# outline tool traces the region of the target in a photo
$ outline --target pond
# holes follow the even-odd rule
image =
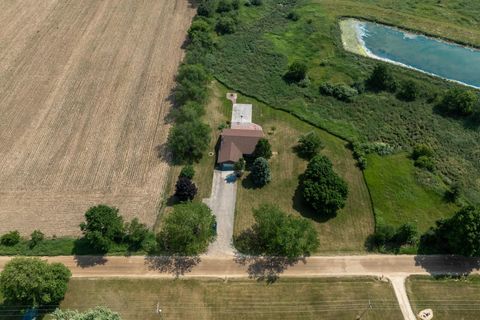
[[[480,50],[467,47],[422,35],[409,32],[377,23],[362,21],[354,19],[345,19],[340,22],[342,34],[342,41],[345,49],[351,52],[411,68],[436,76],[473,87],[480,88]]]

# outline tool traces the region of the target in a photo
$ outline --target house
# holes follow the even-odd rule
[[[252,122],[252,105],[248,104],[239,104],[233,103],[232,113],[231,128],[223,130],[220,137],[220,141],[218,153],[217,162],[224,170],[229,170],[233,169],[233,164],[237,162],[241,157],[252,155],[259,140],[264,137],[262,127]]]

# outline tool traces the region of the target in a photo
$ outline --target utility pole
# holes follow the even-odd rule
[[[373,305],[372,307],[371,301],[369,298],[368,307],[359,315],[357,315],[356,320],[361,320],[365,314],[366,314],[368,310],[372,309]]]

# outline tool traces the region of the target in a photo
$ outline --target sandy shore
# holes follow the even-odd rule
[[[350,52],[364,56],[370,56],[364,46],[360,38],[358,31],[359,25],[359,21],[352,19],[344,19],[339,22],[341,31],[341,36],[342,42],[344,49]]]

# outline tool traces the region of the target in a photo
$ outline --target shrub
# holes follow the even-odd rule
[[[455,202],[460,198],[462,191],[461,186],[458,182],[453,184],[452,184],[449,189],[445,192],[445,199],[450,202]]]
[[[344,84],[338,84],[336,85],[328,83],[323,83],[319,88],[321,94],[329,96],[332,96],[341,101],[347,102],[351,102],[352,101],[354,97],[358,95],[358,91],[355,89],[351,87]]]
[[[182,168],[180,173],[179,176],[181,178],[186,178],[192,180],[195,174],[195,170],[193,166],[191,165],[187,165]]]
[[[433,159],[429,157],[425,156],[421,156],[415,160],[414,165],[417,167],[429,170],[429,171],[433,171],[435,165]]]
[[[413,160],[417,160],[418,158],[423,156],[426,157],[433,157],[434,153],[432,148],[429,146],[425,144],[417,144],[414,148],[411,156]]]
[[[181,83],[186,81],[197,84],[201,84],[205,85],[209,82],[210,78],[204,66],[200,64],[183,64],[179,69],[179,73],[177,77],[177,81]]]
[[[206,251],[210,242],[215,238],[215,218],[210,209],[204,203],[187,203],[185,204],[175,205],[172,212],[166,217],[164,225],[161,231],[158,235],[157,239],[160,249],[165,252],[172,254],[187,255],[195,255]]]
[[[372,72],[371,76],[367,80],[367,85],[371,90],[378,91],[387,91],[394,92],[397,86],[396,82],[390,70],[386,65],[382,64],[377,64]]]
[[[4,299],[10,303],[14,303],[26,307],[35,307],[50,306],[58,304],[63,298],[67,290],[67,285],[71,275],[69,269],[62,264],[58,263],[49,264],[45,261],[35,258],[14,258],[6,264],[4,269],[0,276],[0,290],[3,295]]]
[[[149,230],[145,224],[139,222],[138,218],[133,218],[130,223],[125,223],[125,242],[129,244],[129,249],[135,251],[142,249],[148,252],[155,248],[155,235]]]
[[[43,233],[39,230],[34,230],[31,234],[29,243],[29,247],[32,248],[36,246],[38,244],[43,241],[45,237]]]
[[[419,91],[418,86],[416,82],[412,80],[409,80],[401,82],[400,87],[398,94],[398,98],[405,101],[412,101],[416,100]]]
[[[396,229],[389,225],[385,225],[381,224],[377,226],[375,232],[370,238],[370,243],[373,247],[382,251],[392,251],[397,252],[401,246],[408,245],[412,246],[417,244],[418,240],[418,234],[417,227],[410,223],[406,223]]]
[[[253,183],[258,187],[262,187],[269,183],[271,180],[271,175],[270,168],[268,162],[265,158],[259,157],[254,161],[252,166],[251,169],[251,178]]]
[[[415,245],[418,241],[418,231],[416,225],[409,223],[405,223],[397,229],[397,230],[394,237],[395,242],[399,245],[405,245],[403,244],[411,245]]]
[[[189,101],[193,101],[201,104],[205,103],[208,97],[208,90],[205,85],[196,83],[186,80],[179,83],[175,89],[175,96],[176,102],[180,104],[184,104]]]
[[[57,309],[49,316],[54,320],[122,320],[119,314],[112,311],[105,307],[97,306],[98,307],[81,312],[74,310],[63,310]]]
[[[202,157],[204,151],[208,148],[210,140],[210,127],[198,120],[194,121],[177,124],[170,131],[167,141],[167,145],[173,156],[173,160],[177,163],[189,163],[199,161]]]
[[[232,3],[233,9],[236,10],[240,9],[241,1],[239,0],[233,0]]]
[[[19,243],[21,239],[21,237],[18,231],[14,230],[16,231],[12,231],[5,234],[0,238],[0,244],[6,246],[13,246]]]
[[[103,205],[100,205],[89,208],[85,215],[86,222],[81,222],[80,227],[86,240],[92,248],[100,252],[108,252],[113,242],[120,243],[124,236],[123,219],[119,214],[119,209]]]
[[[478,102],[478,95],[474,92],[470,90],[462,89],[456,87],[447,91],[447,92],[440,103],[439,107],[445,113],[457,116],[466,116],[471,115],[474,111],[474,109]]]
[[[294,21],[298,21],[300,19],[300,15],[296,12],[294,11],[292,11],[287,14],[287,19]]]
[[[263,0],[250,0],[250,3],[255,6],[259,6],[263,4]]]
[[[246,163],[244,159],[245,158],[240,158],[234,165],[234,170],[238,173],[242,173],[245,169]]]
[[[211,31],[211,27],[208,21],[204,19],[195,19],[192,23],[188,31],[189,38],[192,40],[196,38],[197,38],[198,34],[203,33],[207,33]]]
[[[175,197],[177,197],[179,201],[183,202],[186,201],[192,201],[197,193],[197,188],[195,184],[189,179],[184,177],[180,177],[177,182],[175,188]]]
[[[218,4],[217,9],[216,11],[219,13],[223,13],[231,11],[234,9],[233,4],[231,0],[220,0]]]
[[[333,170],[333,166],[329,159],[324,156],[318,155],[311,159],[304,174],[303,188],[303,196],[306,202],[315,209],[326,214],[335,214],[337,210],[344,207],[348,193],[348,188],[346,182],[337,175]]]
[[[300,61],[296,61],[289,65],[287,73],[284,76],[285,79],[290,82],[299,82],[304,79],[305,79],[307,72],[307,66],[304,62]]]
[[[215,0],[201,0],[199,4],[198,3],[197,14],[200,16],[211,17],[215,14],[217,7],[217,1]]]
[[[277,207],[270,205],[263,205],[254,210],[255,223],[251,230],[245,232],[236,238],[235,242],[238,248],[244,253],[257,254],[286,257],[291,259],[309,255],[317,249],[319,245],[317,233],[311,221],[306,219],[286,214]]]
[[[318,151],[324,147],[319,135],[315,132],[310,132],[301,136],[300,136],[296,150],[299,155],[304,158],[310,159],[318,153]]]
[[[215,29],[217,33],[222,35],[225,34],[231,34],[235,32],[236,30],[236,22],[232,17],[224,16],[223,16],[218,19]]]
[[[270,159],[272,155],[271,146],[268,140],[264,138],[261,138],[257,143],[255,149],[253,153],[254,158],[258,158],[261,157],[266,159]]]

